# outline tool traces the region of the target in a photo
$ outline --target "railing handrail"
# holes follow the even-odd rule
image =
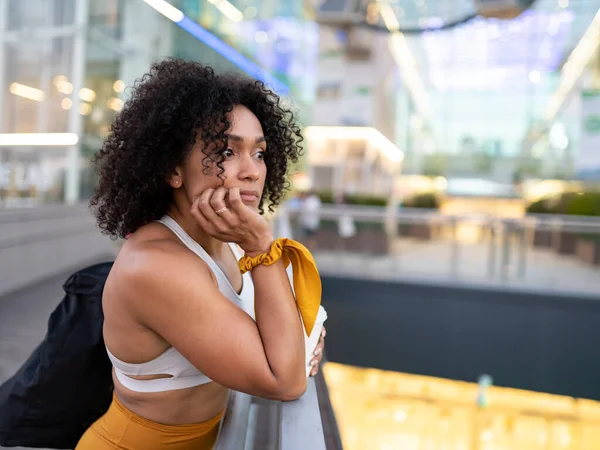
[[[298,400],[291,402],[283,402],[281,406],[281,417],[279,450],[302,450],[307,449],[322,450],[326,449],[315,381],[314,377],[307,378],[307,389],[303,396]]]
[[[231,390],[229,396],[227,406],[221,424],[218,439],[214,447],[214,450],[242,449],[245,447],[248,425],[248,421],[252,399],[250,395]]]
[[[8,208],[0,207],[0,223],[28,222],[43,219],[91,216],[91,211],[86,203],[79,203],[72,205],[58,204],[38,205],[30,207]]]
[[[343,216],[349,216],[358,222],[371,223],[375,222],[380,223],[413,224],[418,223],[441,224],[455,224],[461,222],[479,223],[483,225],[545,230],[558,230],[574,232],[581,232],[600,233],[600,217],[545,214],[529,214],[520,218],[510,218],[496,217],[491,215],[474,213],[452,214],[445,214],[433,209],[420,210],[419,208],[401,209],[392,209],[382,206],[366,206],[323,204],[319,211],[319,217],[323,220],[337,219]],[[288,212],[292,217],[300,215],[302,210],[290,208]]]
[[[299,449],[326,450],[315,381],[314,377],[308,377],[307,382],[307,389],[303,396],[297,400],[289,402],[271,402],[274,406],[280,408],[280,419],[277,444],[277,450],[294,450]],[[253,397],[243,393],[231,391],[225,413],[222,422],[218,440],[213,449],[218,450],[241,449],[245,448],[248,431],[251,406]]]
[[[416,208],[390,208],[386,206],[322,204],[319,214],[322,219],[337,219],[342,215],[349,215],[355,220],[361,222],[381,222],[393,220],[399,223],[421,223],[425,221],[439,224],[460,221],[480,222],[486,224],[500,224],[518,226],[526,228],[555,229],[559,228],[564,230],[575,231],[577,227],[588,228],[597,228],[600,232],[600,217],[535,213],[526,215],[520,218],[503,218],[484,213],[443,214],[436,209]],[[0,223],[29,221],[52,217],[61,218],[91,215],[87,203],[79,203],[74,205],[57,204],[47,205],[38,205],[31,207],[0,208]],[[294,216],[301,212],[297,209],[288,207],[288,213]]]

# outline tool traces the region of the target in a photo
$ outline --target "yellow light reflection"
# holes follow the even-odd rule
[[[344,450],[384,449],[421,450],[425,449],[446,450],[595,450],[600,448],[600,402],[493,386],[488,389],[486,408],[479,408],[476,402],[478,390],[477,384],[385,371],[352,367],[329,362],[323,367]]]
[[[62,93],[68,95],[72,93],[73,91],[73,84],[67,81],[60,81],[60,79],[58,83],[56,86],[57,90]]]
[[[59,86],[68,81],[67,77],[63,75],[58,75],[53,78],[53,84],[58,87]]]
[[[70,110],[73,105],[73,103],[71,99],[69,98],[64,98],[61,102],[61,107],[65,110]]]
[[[19,83],[14,82],[10,85],[9,90],[12,94],[35,101],[40,102],[45,98],[45,94],[42,90],[29,86]]]
[[[401,162],[404,158],[404,154],[399,148],[376,129],[372,127],[348,126],[309,126],[305,128],[305,136],[310,140],[365,140],[369,142],[378,150],[386,156],[391,162]]]
[[[96,92],[91,89],[87,88],[81,88],[79,92],[79,98],[87,102],[93,102],[96,97]]]
[[[80,103],[79,108],[79,110],[80,114],[88,116],[92,111],[92,106],[86,103]]]
[[[118,112],[119,111],[123,108],[124,103],[121,99],[113,97],[112,97],[108,100],[107,104],[109,108],[113,110]]]
[[[116,80],[113,84],[113,90],[118,93],[123,92],[125,88],[126,87],[124,82],[121,80]]]

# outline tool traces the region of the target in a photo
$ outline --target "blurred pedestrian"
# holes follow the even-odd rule
[[[348,210],[347,196],[341,194],[338,200],[338,204],[341,208],[338,219],[338,234],[340,238],[341,249],[344,250],[347,248],[347,240],[355,236],[356,234],[356,226],[353,218],[350,214]]]
[[[317,240],[317,233],[320,227],[320,217],[321,201],[319,196],[313,191],[309,191],[305,195],[300,208],[300,217],[299,221],[307,247],[312,250],[316,249],[318,245]]]

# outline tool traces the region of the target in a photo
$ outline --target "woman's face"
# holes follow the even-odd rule
[[[246,106],[236,105],[228,116],[231,126],[226,132],[228,139],[227,149],[223,151],[224,160],[222,164],[224,171],[218,178],[219,169],[212,162],[209,171],[205,170],[204,160],[207,156],[202,150],[204,144],[199,136],[183,167],[177,167],[175,174],[171,178],[170,183],[173,188],[183,187],[190,203],[207,189],[222,186],[228,189],[239,187],[243,202],[248,206],[257,210],[261,199],[267,171],[264,156],[267,148],[261,124],[255,115]]]

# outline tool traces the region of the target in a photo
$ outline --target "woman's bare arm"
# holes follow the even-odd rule
[[[214,381],[226,387],[260,397],[283,400],[292,400],[302,395],[306,386],[304,337],[300,319],[287,274],[281,261],[271,266],[260,266],[251,271],[255,287],[256,322],[221,293],[206,263],[170,242],[162,241],[140,250],[120,272],[119,294],[127,299],[144,325],[156,332],[177,349],[195,366]]]

